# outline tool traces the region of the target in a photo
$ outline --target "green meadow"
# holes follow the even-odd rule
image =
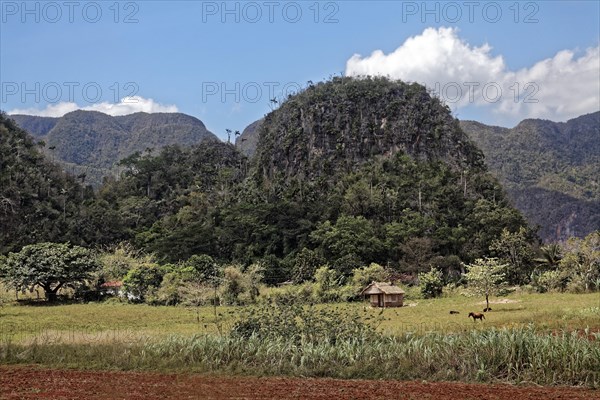
[[[577,294],[559,293],[517,294],[491,299],[492,311],[486,313],[485,322],[475,321],[467,317],[470,311],[483,311],[482,299],[457,295],[435,299],[406,299],[402,308],[375,309],[362,302],[315,305],[317,309],[334,309],[345,312],[356,313],[376,330],[387,335],[397,335],[406,333],[449,332],[459,332],[473,329],[504,328],[531,326],[540,331],[590,329],[594,331],[600,329],[600,293]],[[114,302],[79,304],[48,305],[42,302],[30,305],[6,301],[0,311],[0,337],[14,341],[28,340],[35,336],[60,337],[81,341],[107,338],[111,340],[128,339],[135,337],[160,337],[175,334],[222,333],[228,331],[244,307],[221,306],[215,307],[187,307],[154,306]],[[450,310],[458,311],[460,314],[449,314]]]

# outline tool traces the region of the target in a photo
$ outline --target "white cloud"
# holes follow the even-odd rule
[[[153,99],[148,99],[138,96],[133,96],[124,98],[118,103],[101,102],[89,106],[81,107],[72,102],[62,102],[54,104],[49,104],[43,109],[30,108],[24,109],[14,109],[8,112],[10,114],[21,114],[42,116],[55,117],[60,117],[68,113],[76,110],[97,111],[113,116],[125,115],[140,112],[152,113],[165,112],[170,113],[179,111],[176,105],[163,105],[154,101]]]
[[[438,28],[427,28],[421,34],[408,39],[394,51],[386,55],[380,49],[365,57],[355,54],[347,61],[346,74],[351,76],[372,75],[382,75],[397,79],[425,84],[435,92],[451,106],[459,109],[471,106],[482,107],[494,113],[499,120],[509,124],[525,118],[543,118],[559,121],[600,110],[600,54],[599,47],[589,49],[578,57],[570,50],[559,51],[554,57],[537,62],[533,66],[516,71],[509,70],[502,56],[492,56],[492,47],[486,44],[476,48],[459,37],[457,28]]]

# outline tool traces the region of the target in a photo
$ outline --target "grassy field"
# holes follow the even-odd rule
[[[280,375],[342,378],[456,380],[471,382],[529,382],[541,385],[578,385],[596,388],[600,387],[600,293],[586,294],[514,294],[502,299],[494,299],[485,321],[475,323],[467,317],[469,311],[482,311],[481,299],[456,295],[432,300],[408,300],[406,308],[372,309],[364,303],[316,305],[317,310],[305,310],[310,315],[334,315],[334,322],[354,313],[383,335],[373,335],[368,326],[355,335],[341,337],[337,330],[331,332],[333,336],[295,337],[288,332],[265,338],[255,334],[248,337],[229,334],[231,326],[248,309],[239,307],[217,307],[217,323],[212,306],[190,309],[180,307],[157,307],[109,302],[101,303],[61,305],[4,303],[0,310],[0,364],[36,364],[48,367],[107,370],[176,371],[245,375]],[[289,325],[286,314],[279,314],[267,326],[267,331],[272,332],[274,324]],[[264,315],[271,316],[276,309],[269,308],[259,318],[264,321]],[[322,323],[316,322],[315,328],[338,324],[333,322]],[[450,315],[449,310],[458,310],[461,314]],[[361,326],[352,319],[350,326]]]
[[[460,295],[428,300],[408,300],[403,308],[374,309],[363,303],[354,303],[319,305],[318,308],[334,308],[345,311],[359,313],[367,322],[372,321],[380,332],[390,335],[409,333],[423,334],[429,332],[457,332],[475,329],[533,326],[537,330],[575,330],[589,328],[596,331],[600,328],[600,293],[578,294],[553,293],[549,294],[515,294],[502,298],[494,298],[491,306],[493,311],[486,313],[486,319],[482,324],[466,317],[470,311],[481,311],[485,305],[480,304],[482,299],[465,297]],[[65,337],[70,340],[87,341],[129,339],[141,336],[167,336],[173,334],[217,333],[221,331],[227,331],[239,313],[241,307],[217,307],[217,319],[213,307],[186,308],[140,305],[117,303],[97,303],[48,306],[44,302],[37,305],[26,305],[5,302],[0,311],[0,337],[14,341],[29,340],[34,336]],[[460,314],[450,315],[449,310],[457,310]]]

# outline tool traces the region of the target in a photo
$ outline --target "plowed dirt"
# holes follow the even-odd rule
[[[243,377],[211,376],[191,374],[170,374],[127,372],[56,370],[18,366],[0,366],[0,398],[8,400],[19,399],[87,399],[128,399],[143,400],[166,399],[320,399],[334,400],[357,399],[413,399],[418,400],[517,399],[600,399],[600,391],[566,387],[550,387],[472,384],[448,382],[391,381],[316,379],[273,377]]]

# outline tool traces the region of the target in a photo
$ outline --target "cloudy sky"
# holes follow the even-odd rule
[[[333,75],[381,75],[424,84],[446,101],[458,118],[511,127],[524,118],[542,118],[561,121],[600,109],[599,1],[489,2],[326,1],[215,2],[209,1],[38,2],[4,1],[0,3],[0,108],[6,112],[58,116],[79,108],[120,115],[136,112],[183,112],[200,118],[208,128],[224,139],[226,129],[240,130],[272,109],[271,100],[302,89],[310,81],[321,81]]]

